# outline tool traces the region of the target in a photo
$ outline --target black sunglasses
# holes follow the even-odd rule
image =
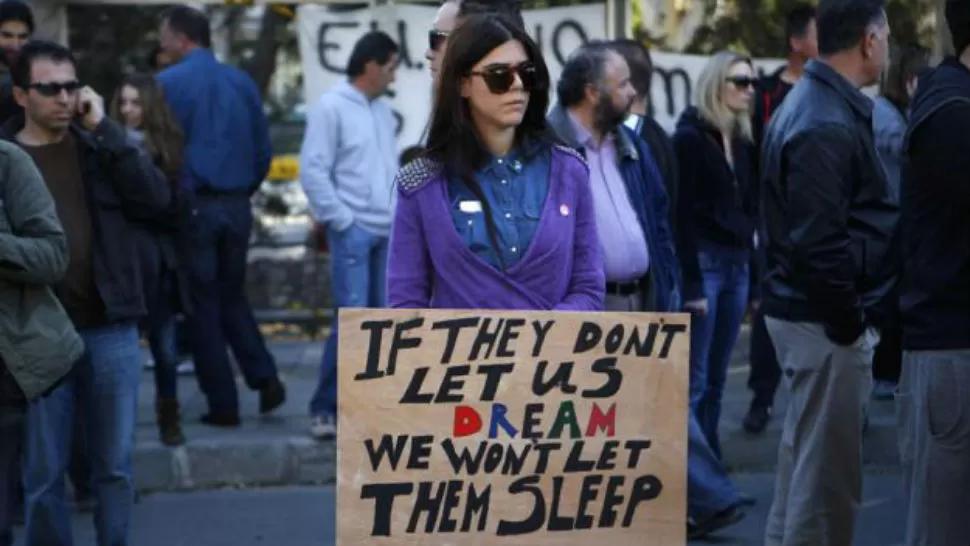
[[[727,81],[733,85],[738,88],[745,88],[752,87],[759,81],[755,78],[744,76],[735,76],[727,78]]]
[[[489,90],[494,94],[503,94],[509,92],[515,81],[516,74],[521,81],[524,91],[533,91],[538,85],[537,70],[533,62],[527,61],[514,66],[503,64],[491,65],[481,71],[469,73],[473,76],[481,76]]]
[[[437,51],[441,45],[448,37],[449,33],[441,30],[431,29],[428,34],[428,43],[430,50]]]
[[[60,82],[32,83],[28,85],[28,89],[36,90],[40,95],[48,97],[54,97],[59,95],[62,91],[66,91],[68,94],[72,94],[78,91],[83,86],[80,82],[76,80],[72,81]]]

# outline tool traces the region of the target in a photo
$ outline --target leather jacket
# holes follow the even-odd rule
[[[813,60],[770,122],[762,149],[761,170],[763,188],[762,213],[767,242],[767,273],[764,288],[764,308],[766,315],[790,321],[821,323],[831,341],[845,345],[855,342],[868,326],[882,327],[897,308],[895,293],[900,263],[897,229],[899,203],[886,178],[873,142],[872,101],[825,63]]]

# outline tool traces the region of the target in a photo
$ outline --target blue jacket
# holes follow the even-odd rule
[[[209,49],[197,48],[157,76],[170,106],[185,135],[186,143],[184,182],[190,190],[211,193],[253,193],[263,181],[269,169],[272,154],[267,121],[258,89],[250,77],[236,68],[220,63]]]
[[[617,151],[620,158],[620,171],[646,239],[650,255],[650,271],[641,281],[641,285],[653,296],[646,310],[654,312],[679,312],[680,306],[679,269],[669,219],[669,204],[665,189],[665,183],[653,156],[643,140],[632,130],[622,124],[617,127]],[[583,155],[585,150],[578,143],[566,111],[560,104],[549,113],[548,123],[559,138]]]

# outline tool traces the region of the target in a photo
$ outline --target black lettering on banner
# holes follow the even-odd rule
[[[679,109],[691,104],[692,89],[693,89],[690,75],[683,69],[678,67],[667,69],[655,65],[654,70],[655,78],[659,78],[663,85],[663,90],[666,101],[666,107],[664,111],[669,118],[679,114]],[[681,80],[682,96],[683,102],[679,103],[676,99],[674,84],[677,79]],[[651,110],[656,108],[654,100],[651,100]]]
[[[408,29],[406,20],[398,20],[396,26],[397,36],[391,36],[398,47],[398,62],[397,67],[399,68],[403,66],[409,69],[416,65],[412,61],[407,39],[408,35]],[[370,23],[370,31],[381,30],[377,21],[373,20]],[[385,31],[389,34],[393,33]]]
[[[569,56],[575,49],[564,50],[565,46],[562,42],[564,32],[570,30],[576,34],[583,46],[589,41],[585,31],[580,23],[572,19],[565,19],[556,24],[551,35],[551,43],[553,56],[560,65],[564,65]]]
[[[328,34],[331,29],[353,29],[359,27],[359,23],[351,21],[322,22],[317,31],[317,46],[318,60],[321,67],[325,70],[329,72],[342,74],[346,72],[346,67],[337,66],[332,60],[329,53],[340,50],[344,42],[334,41],[335,42],[328,41]]]

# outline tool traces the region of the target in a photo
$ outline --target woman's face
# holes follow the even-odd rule
[[[522,121],[529,102],[530,92],[535,82],[535,68],[530,61],[523,45],[518,41],[510,40],[493,50],[476,64],[462,83],[462,96],[468,101],[472,116],[478,126],[485,124],[504,129],[518,126]]]
[[[125,85],[122,89],[120,98],[119,111],[123,119],[125,126],[130,129],[140,129],[142,122],[142,104],[140,95],[137,89],[129,85]]]
[[[753,88],[755,81],[752,68],[746,61],[740,61],[735,63],[730,67],[726,81],[722,90],[722,95],[725,105],[731,110],[736,113],[742,113],[750,109],[753,92]]]

